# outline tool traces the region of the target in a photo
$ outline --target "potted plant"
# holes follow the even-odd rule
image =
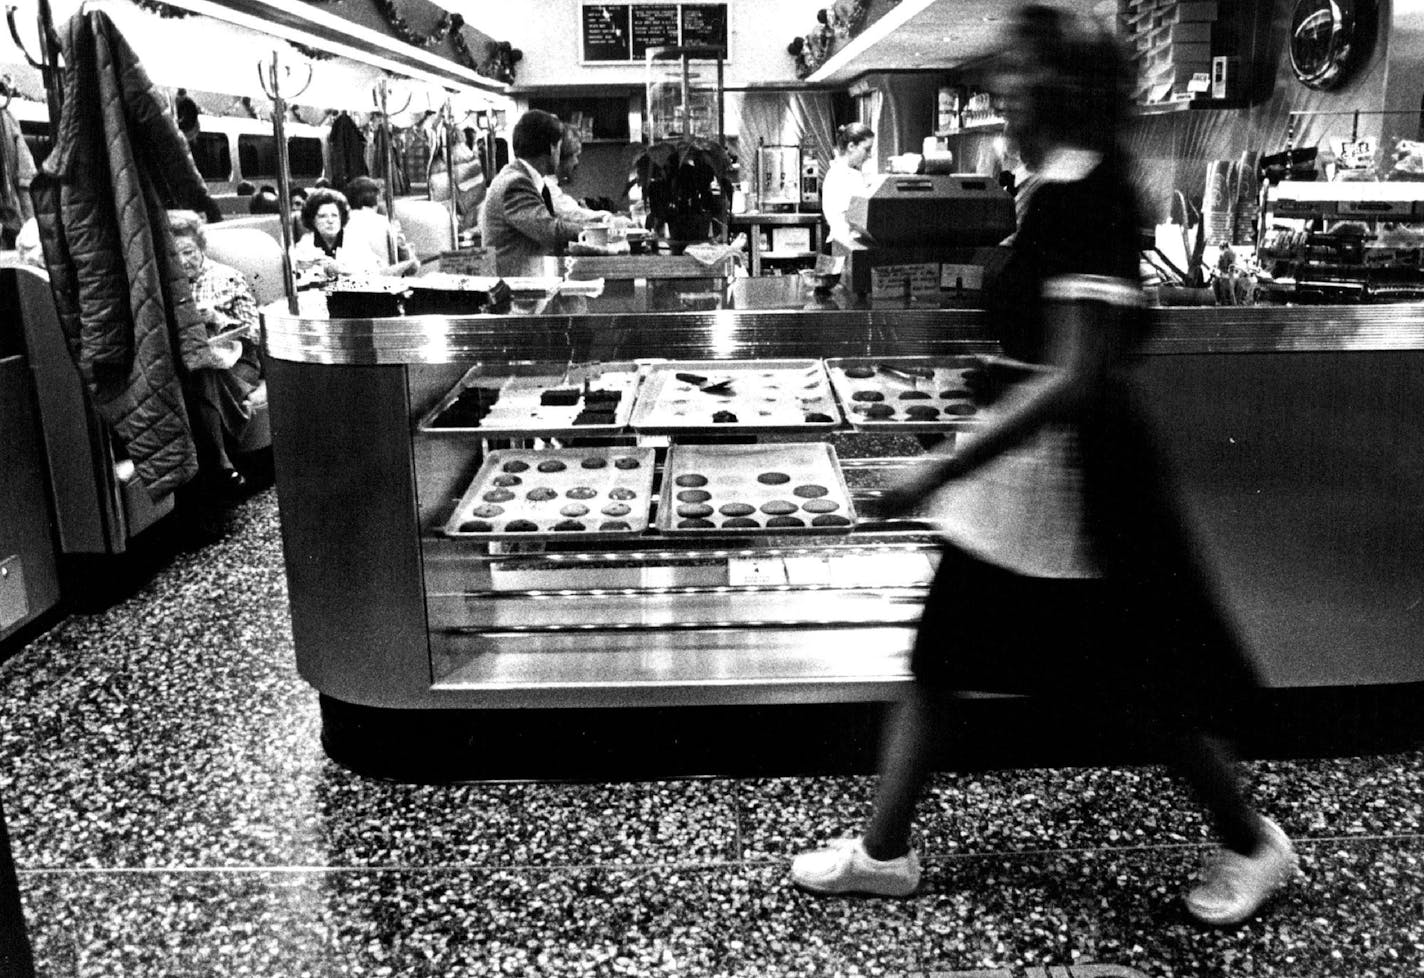
[[[717,141],[693,135],[676,134],[642,149],[632,166],[648,211],[646,227],[669,240],[674,251],[679,251],[689,243],[708,241],[725,236],[730,212],[734,164],[726,149]]]

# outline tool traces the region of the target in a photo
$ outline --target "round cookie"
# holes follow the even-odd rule
[[[757,520],[746,517],[735,517],[725,520],[722,524],[723,528],[733,529],[742,528],[759,528]]]
[[[899,395],[899,400],[923,400],[930,399],[931,395],[926,392],[918,390],[906,390]]]
[[[537,466],[538,471],[544,473],[552,473],[564,471],[567,467],[563,461],[552,459],[539,462]]]
[[[822,498],[818,498],[809,500],[801,506],[806,511],[817,514],[823,514],[832,512],[839,509],[839,503],[834,500]]]
[[[804,419],[806,423],[829,423],[834,420],[830,415],[818,412],[809,412],[805,414]]]
[[[756,477],[758,482],[765,485],[781,485],[791,481],[791,477],[785,473],[777,472],[765,472],[760,474]]]
[[[688,489],[677,492],[676,497],[678,501],[688,503],[698,503],[705,502],[711,498],[710,492],[700,489]]]
[[[586,529],[586,525],[577,520],[571,519],[566,519],[554,525],[553,529],[558,532],[569,532],[582,531]]]
[[[798,528],[806,526],[804,521],[796,517],[783,515],[779,516],[774,516],[767,521],[767,528]]]
[[[755,512],[755,507],[747,503],[735,502],[722,505],[718,510],[722,515],[730,517],[745,517]]]
[[[558,495],[557,491],[551,488],[541,486],[531,490],[526,494],[526,498],[531,501],[538,502],[547,501],[556,498]]]
[[[821,527],[838,526],[846,526],[851,525],[851,520],[845,516],[837,515],[817,515],[811,521],[813,526]]]
[[[813,499],[825,496],[830,492],[827,488],[816,484],[805,484],[793,488],[793,495],[802,498],[809,499]]]
[[[893,417],[896,410],[890,405],[882,403],[859,403],[852,406],[852,411],[868,419],[883,419]]]
[[[608,520],[600,524],[599,531],[626,531],[631,530],[631,526],[627,522],[620,520]]]
[[[676,509],[677,514],[682,517],[699,518],[709,516],[713,511],[713,507],[704,503],[689,503],[680,505]]]
[[[487,504],[474,507],[471,511],[472,516],[483,519],[488,519],[496,517],[504,513],[504,507],[491,504]]]
[[[884,400],[884,396],[881,392],[874,390],[859,390],[852,393],[852,400],[860,402],[879,402]]]
[[[507,522],[504,528],[506,532],[532,532],[538,529],[537,524],[532,521],[524,519],[518,519]]]
[[[627,515],[630,511],[630,507],[623,503],[610,503],[602,508],[601,512],[605,515],[615,517]]]
[[[560,508],[560,514],[566,517],[579,517],[587,514],[590,508],[580,503],[570,503]]]
[[[854,379],[867,379],[875,375],[875,371],[873,367],[867,366],[852,366],[845,368],[844,373],[846,377]]]
[[[627,456],[623,456],[615,459],[613,463],[615,468],[622,470],[631,470],[639,468],[641,464],[640,460],[636,458]]]
[[[495,477],[490,481],[493,486],[503,488],[522,484],[522,478],[516,475],[500,475]]]
[[[591,470],[605,468],[608,463],[604,457],[600,456],[590,456],[583,459],[580,464],[582,468]]]
[[[933,405],[914,404],[906,409],[906,414],[907,418],[918,421],[933,420],[938,418],[940,413],[939,409]]]
[[[968,399],[973,397],[972,393],[969,389],[961,387],[949,388],[940,392],[938,396],[942,399]]]
[[[503,472],[516,473],[527,471],[530,467],[528,463],[522,460],[515,459],[506,462],[501,466]]]
[[[713,423],[736,423],[738,419],[737,415],[732,412],[723,410],[714,412],[711,419]]]
[[[514,493],[507,489],[495,489],[484,493],[482,497],[486,502],[497,503],[506,502],[514,499]]]
[[[714,524],[709,520],[698,518],[688,518],[680,521],[676,526],[680,529],[709,529],[714,528]]]
[[[459,532],[467,533],[482,532],[490,532],[492,529],[492,524],[484,520],[468,520],[459,525]]]
[[[566,496],[571,499],[582,500],[595,498],[598,494],[597,490],[587,486],[577,486],[567,491]]]
[[[674,481],[676,486],[695,488],[705,486],[708,482],[708,478],[700,474],[691,473],[677,476]]]
[[[798,508],[796,503],[783,500],[771,500],[761,505],[760,509],[762,512],[772,516],[783,516],[796,512]]]
[[[636,491],[621,487],[615,487],[608,492],[609,498],[615,500],[631,500],[637,497]]]
[[[978,409],[973,404],[962,402],[957,402],[947,405],[944,409],[945,413],[958,416],[968,416],[976,414]]]

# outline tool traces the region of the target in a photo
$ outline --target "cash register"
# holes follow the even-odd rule
[[[978,292],[985,278],[1007,255],[1001,244],[1016,228],[1013,197],[992,176],[969,174],[888,174],[873,179],[863,195],[852,196],[846,218],[856,238],[846,250],[844,282],[853,293],[878,295]]]

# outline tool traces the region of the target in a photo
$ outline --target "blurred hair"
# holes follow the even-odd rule
[[[280,213],[281,208],[276,189],[264,186],[253,195],[249,203],[249,214],[271,214]]]
[[[514,155],[520,158],[536,158],[548,152],[550,147],[561,142],[565,128],[557,116],[541,110],[533,109],[524,113],[515,125],[511,140],[511,148]]]
[[[192,210],[171,210],[167,212],[171,233],[175,238],[184,237],[192,239],[202,251],[206,252],[206,238],[204,230],[205,220],[202,216]]]
[[[1118,39],[1103,25],[1065,9],[1030,3],[1018,8],[1009,30],[1009,45],[1000,55],[1004,68],[1021,73],[1026,81],[1024,95],[1030,103],[1033,122],[1047,142],[1072,144],[1105,152],[1114,147],[1127,117],[1135,77]]]
[[[868,125],[858,122],[851,122],[838,127],[836,131],[835,142],[837,151],[843,152],[849,149],[852,145],[874,137],[874,132]]]
[[[375,208],[379,202],[382,188],[380,182],[369,176],[359,176],[352,179],[345,188],[345,193],[351,209]]]
[[[344,195],[329,188],[317,188],[308,195],[302,206],[301,213],[301,222],[308,230],[315,231],[314,221],[318,210],[323,206],[329,203],[334,203],[337,207],[340,215],[341,225],[344,229],[349,219],[349,205]]]
[[[256,191],[256,186],[247,180],[242,180],[235,186],[235,192],[237,196],[252,196]]]
[[[564,155],[581,150],[582,146],[582,137],[580,131],[571,126],[564,126],[562,138],[562,146]]]

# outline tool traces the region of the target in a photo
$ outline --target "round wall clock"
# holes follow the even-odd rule
[[[1358,35],[1359,31],[1354,0],[1297,0],[1292,15],[1289,40],[1289,54],[1295,75],[1305,86],[1322,90],[1334,88],[1344,79],[1349,69],[1358,59],[1360,45]]]

